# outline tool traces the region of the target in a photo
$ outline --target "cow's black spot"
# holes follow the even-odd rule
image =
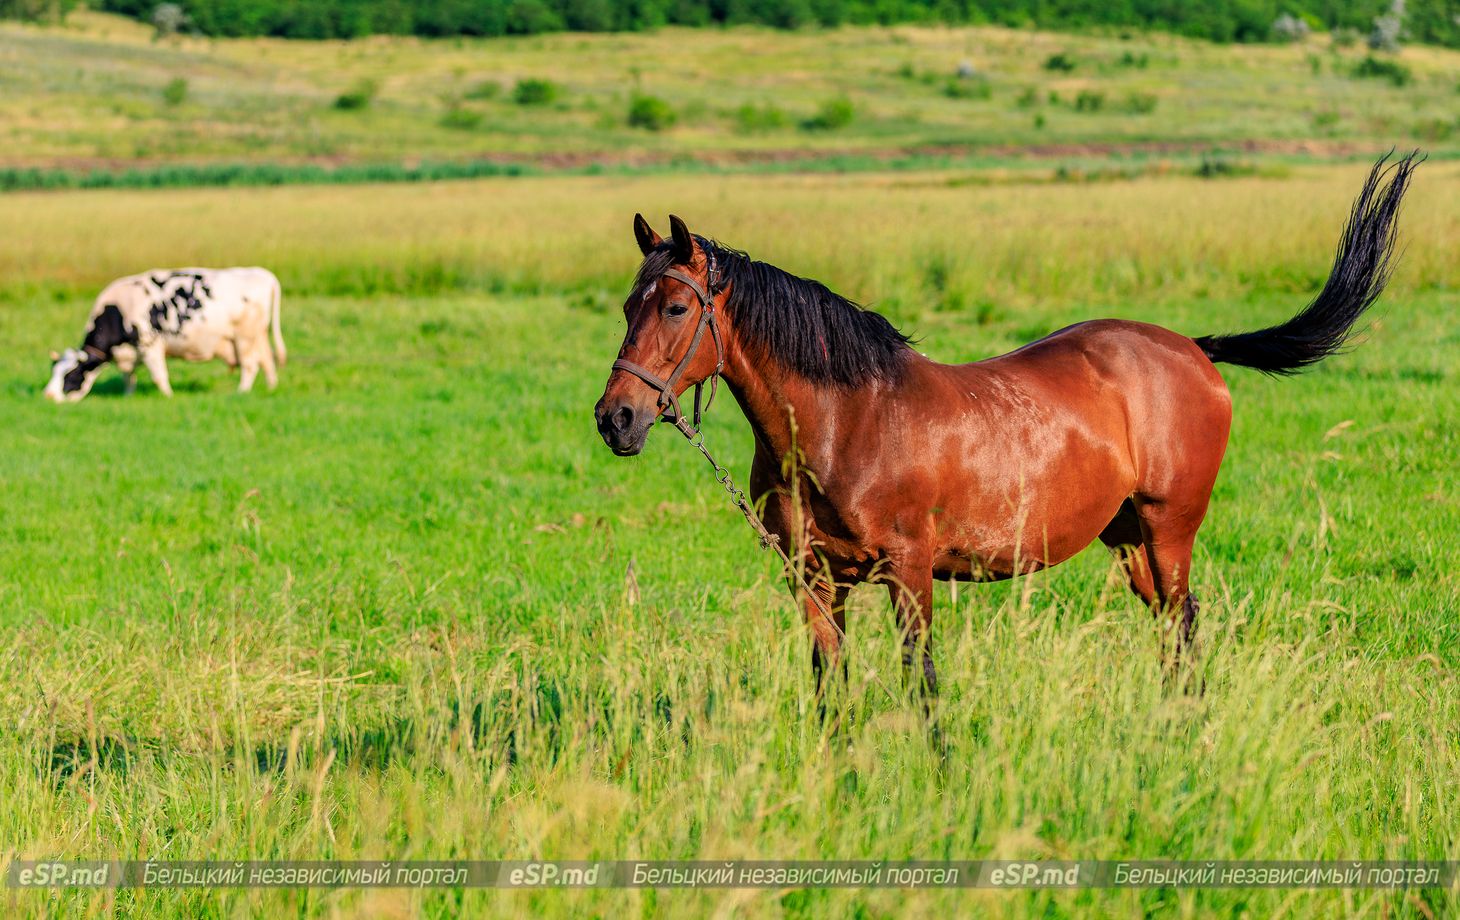
[[[205,296],[211,297],[211,293],[202,282],[202,276],[195,273],[176,272],[165,281],[170,284],[180,279],[189,279],[175,285],[170,292],[160,284],[163,297],[152,304],[149,310],[149,321],[152,328],[167,335],[177,335],[188,321],[203,309],[204,303],[197,295],[200,288]]]
[[[91,351],[86,351],[78,364],[64,375],[62,381],[62,392],[67,393],[75,392],[81,389],[88,374],[96,369],[106,362],[107,358],[95,356]]]
[[[81,387],[88,369],[86,369],[84,361],[65,374],[62,380],[62,389],[64,393],[70,393],[78,391]]]
[[[78,364],[63,376],[62,389],[65,393],[75,392],[81,389],[87,375],[111,359],[113,349],[121,345],[135,345],[139,342],[137,330],[125,322],[117,305],[108,303],[93,320],[85,335],[82,348],[82,357]]]
[[[138,341],[138,333],[135,327],[129,326],[122,316],[118,306],[114,304],[107,304],[95,318],[86,333],[83,346],[88,352],[95,350],[107,355],[116,347],[123,344],[136,345]]]

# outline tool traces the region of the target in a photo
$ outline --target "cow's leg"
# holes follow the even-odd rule
[[[276,388],[278,380],[275,358],[267,340],[261,337],[255,349],[263,372],[268,390],[272,390]]]
[[[135,392],[136,386],[136,374],[135,374],[137,355],[130,347],[119,347],[113,350],[113,360],[123,377],[124,385],[124,394],[130,396]]]
[[[257,348],[251,343],[239,343],[238,349],[240,362],[240,381],[238,389],[238,393],[246,393],[250,391],[260,368],[260,361]]]
[[[165,349],[160,345],[144,349],[142,356],[143,361],[160,392],[170,398],[173,394],[167,370]]]

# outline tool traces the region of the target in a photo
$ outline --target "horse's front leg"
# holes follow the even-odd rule
[[[812,638],[811,662],[819,711],[824,720],[827,715],[826,699],[830,688],[830,675],[838,670],[841,674],[840,687],[844,689],[847,683],[847,664],[843,655],[845,632],[845,604],[851,585],[836,583],[825,560],[810,551],[809,520],[805,512],[794,508],[788,488],[780,477],[778,464],[758,450],[752,466],[749,484],[764,525],[794,562],[785,573],[788,586],[802,609],[804,621]]]
[[[902,656],[904,688],[911,691],[914,686],[921,701],[930,744],[941,760],[947,760],[946,744],[938,724],[935,708],[938,685],[932,650],[931,622],[932,618],[932,572],[931,557],[914,554],[912,559],[893,562],[885,575],[896,612],[903,643]]]
[[[812,638],[812,668],[819,706],[824,718],[829,676],[834,672],[840,672],[838,687],[844,690],[848,682],[847,663],[844,656],[843,641],[845,637],[845,605],[850,586],[836,584],[808,569],[806,575],[811,587],[810,595],[792,579],[792,590],[800,600],[804,617]]]
[[[915,686],[923,700],[926,712],[931,715],[932,703],[937,694],[937,679],[932,650],[931,622],[932,618],[932,573],[931,560],[910,559],[903,561],[894,560],[882,578],[887,581],[903,643],[902,657],[904,685],[910,688]]]

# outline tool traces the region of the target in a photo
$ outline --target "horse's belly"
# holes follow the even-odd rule
[[[971,484],[960,500],[949,501],[935,518],[939,523],[934,569],[948,571],[944,576],[988,581],[1032,571],[1068,560],[1095,541],[1115,516],[1135,485],[1130,464],[1117,449],[1103,451],[1066,452],[1041,464],[1022,467],[1022,473],[992,484],[987,480]]]

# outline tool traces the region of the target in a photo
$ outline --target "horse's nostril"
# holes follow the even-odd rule
[[[632,425],[634,413],[631,408],[624,406],[619,409],[611,415],[611,423],[616,430],[621,432],[629,429]]]

